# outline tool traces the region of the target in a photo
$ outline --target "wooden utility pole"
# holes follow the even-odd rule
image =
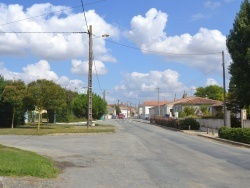
[[[104,89],[103,94],[103,99],[105,102],[106,93]]]
[[[224,126],[226,126],[226,95],[225,80],[225,64],[224,51],[222,51],[222,59],[223,73],[223,94],[224,98],[223,102],[224,114]]]
[[[92,43],[92,25],[90,25],[88,33],[89,37],[89,64],[88,81],[88,115],[87,124],[87,128],[89,128],[89,126],[92,126],[92,70],[93,60]]]
[[[157,88],[158,92],[158,114],[160,117],[160,107],[159,94],[159,87]]]

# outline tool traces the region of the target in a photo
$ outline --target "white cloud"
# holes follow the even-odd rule
[[[218,1],[214,2],[213,2],[209,0],[205,2],[205,7],[213,9],[215,9],[221,6],[221,2]]]
[[[89,70],[89,62],[87,61],[81,62],[83,61],[77,60],[72,60],[72,65],[71,72],[74,74],[82,74],[87,75]],[[96,74],[96,71],[98,75],[103,75],[107,73],[107,70],[104,64],[100,61],[96,60],[97,61],[93,61],[92,72],[94,74]]]
[[[198,13],[191,16],[191,21],[195,21],[203,19],[206,19],[210,17],[210,15],[206,15],[201,13]]]
[[[217,81],[216,80],[212,78],[208,78],[206,84],[206,86],[215,85],[219,85]]]
[[[25,67],[23,67],[23,72],[12,72],[5,68],[3,63],[0,63],[0,75],[1,75],[7,80],[16,80],[20,79],[24,81],[27,84],[38,79],[44,79],[51,80],[65,88],[73,91],[77,91],[83,87],[84,83],[80,80],[70,80],[67,76],[63,76],[59,78],[57,74],[50,69],[50,67],[49,63],[45,60],[42,60],[37,63],[33,64],[30,64]]]
[[[158,93],[157,89],[159,86],[159,90],[160,100],[163,101],[163,99],[168,100],[168,101],[173,100],[175,94],[177,94],[177,96],[182,95],[184,90],[187,90],[186,86],[185,86],[178,80],[179,78],[179,74],[175,71],[169,69],[162,71],[151,71],[148,73],[133,72],[124,76],[124,80],[122,81],[120,85],[115,87],[115,93],[121,95],[122,91],[124,94],[123,98],[133,99],[134,100],[138,100],[141,98],[152,100],[157,100],[158,96],[157,91]]]
[[[151,9],[147,12],[145,18],[140,15],[133,18],[131,22],[131,30],[127,33],[130,40],[136,43],[139,48],[141,48],[143,53],[154,53],[155,55],[159,55],[164,56],[167,62],[174,62],[186,64],[190,66],[201,70],[205,72],[208,70],[212,69],[220,64],[222,60],[220,51],[225,50],[226,59],[225,63],[230,61],[229,53],[227,53],[225,41],[226,43],[226,37],[220,31],[216,30],[211,30],[204,28],[200,28],[198,32],[192,36],[188,33],[185,33],[179,36],[169,36],[163,31],[166,29],[167,15],[155,9]],[[185,55],[186,54],[195,54],[193,55]],[[212,55],[209,53],[217,53]],[[197,54],[205,54],[203,55],[195,55]],[[177,55],[182,53],[183,55]]]
[[[59,11],[63,9],[69,9],[69,7],[63,6],[55,6],[49,3],[43,4],[36,4],[24,10],[22,6],[17,4],[13,5],[6,5],[2,3],[0,5],[0,17],[1,23],[7,23],[0,26],[0,31],[9,32],[55,32],[70,32],[87,30],[84,26],[84,13],[73,13],[69,10]],[[11,34],[8,33],[4,34],[0,34],[0,55],[12,54],[30,53],[42,59],[53,60],[62,60],[83,57],[88,58],[89,47],[88,34],[75,34],[71,33],[67,34],[59,34],[61,33],[54,34],[50,33],[36,34]],[[85,11],[88,19],[88,24],[93,26],[93,35],[100,36],[105,33],[106,33],[115,38],[119,36],[119,32],[118,28],[105,22],[103,18],[96,14],[94,10]],[[105,47],[105,40],[98,38],[100,39],[93,40],[93,47],[95,54],[95,58],[110,61],[115,61],[115,59],[110,55],[108,50]],[[28,19],[32,17],[36,17],[33,19]],[[48,13],[56,12],[52,14]],[[43,15],[38,17],[37,15]]]

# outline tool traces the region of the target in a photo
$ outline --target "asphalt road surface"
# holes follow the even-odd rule
[[[20,187],[31,188],[35,187],[80,188],[150,188],[158,187],[169,188],[243,188],[250,187],[250,149],[228,145],[204,138],[193,135],[186,134],[182,132],[168,130],[152,125],[124,119],[125,120],[106,120],[102,123],[114,123],[117,128],[117,133],[105,134],[71,135],[49,136],[0,136],[0,144],[11,146],[27,150],[34,151],[40,154],[52,157],[63,170],[62,174],[56,179],[18,178],[11,178],[1,177],[4,186],[9,188],[14,187],[16,188]]]

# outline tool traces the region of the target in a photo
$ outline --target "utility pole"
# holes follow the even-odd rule
[[[106,93],[104,89],[103,94],[103,99],[105,102],[105,99]]]
[[[92,70],[93,60],[92,43],[92,25],[90,25],[88,33],[89,37],[89,64],[88,81],[88,115],[87,124],[87,128],[89,128],[89,126],[92,126]]]
[[[226,126],[226,95],[225,80],[225,64],[224,51],[222,51],[222,59],[223,73],[223,94],[224,98],[223,102],[224,114],[224,126]]]
[[[128,103],[131,101],[127,101],[127,119],[128,117]]]
[[[132,103],[130,101],[130,118],[131,116],[131,105]]]
[[[157,88],[158,92],[158,114],[160,117],[160,108],[159,95],[159,87]]]

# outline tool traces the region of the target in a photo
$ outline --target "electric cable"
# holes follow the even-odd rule
[[[24,21],[27,20],[28,20],[44,16],[56,13],[61,12],[68,10],[71,10],[77,8],[82,7],[82,5],[77,5],[79,6],[74,6],[66,9],[62,9],[58,11],[50,12],[48,13],[35,16],[22,19],[13,21],[12,22],[8,22],[3,24],[0,24],[0,26],[8,25],[11,24]],[[85,4],[85,6],[93,4],[99,3],[103,1],[107,1],[105,0],[100,0],[98,1],[97,1]]]

